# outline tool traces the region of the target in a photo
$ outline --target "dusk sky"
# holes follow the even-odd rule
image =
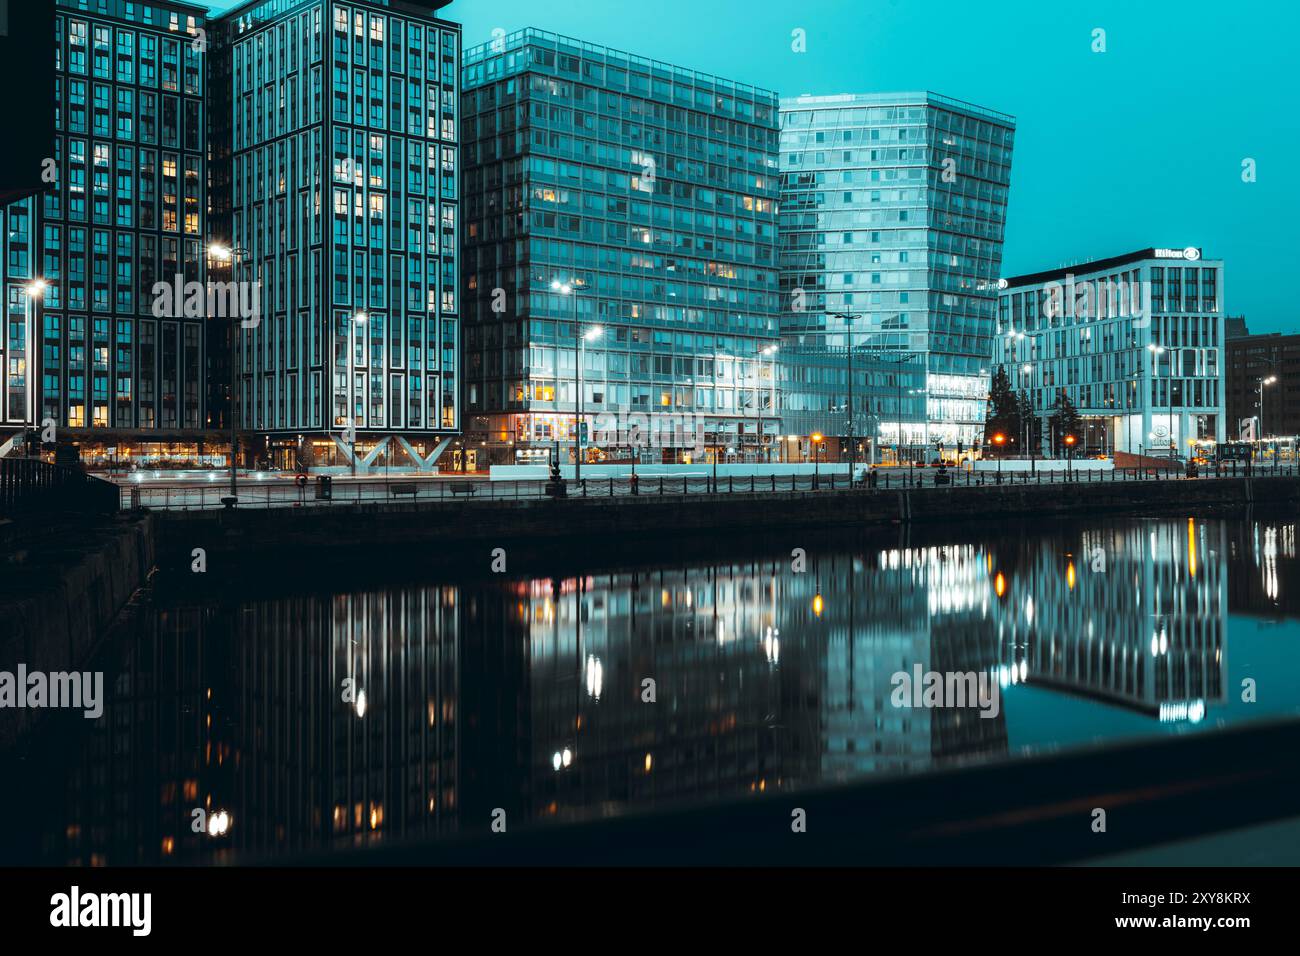
[[[955,0],[811,0],[798,4],[737,0],[659,0],[653,4],[573,2],[543,6],[529,0],[455,0],[441,15],[464,24],[466,47],[489,40],[493,30],[535,26],[777,91],[782,95],[930,90],[1014,115],[1018,124],[1003,272],[1009,276],[1144,248],[1201,246],[1207,258],[1224,258],[1228,314],[1245,314],[1253,332],[1296,331],[1297,323],[1282,280],[1289,244],[1287,223],[1300,222],[1300,190],[1286,164],[1300,158],[1300,126],[1295,117],[1294,33],[1300,26],[1298,9],[1279,0],[1245,5],[1199,0],[1094,0],[1046,4],[1038,0],[1010,0],[981,4]],[[792,30],[806,30],[807,53],[791,52]],[[1256,161],[1257,182],[1242,182],[1242,162]],[[1093,53],[1093,30],[1105,29],[1106,53]]]

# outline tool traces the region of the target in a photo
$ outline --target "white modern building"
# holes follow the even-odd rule
[[[1084,453],[1186,454],[1194,441],[1224,439],[1224,262],[1204,259],[1200,248],[1156,248],[1001,280],[993,370],[1004,367],[1015,392],[1027,394],[1037,426],[1033,443],[1045,451],[1053,444],[1048,422],[1063,389],[1085,422],[1080,437]]]

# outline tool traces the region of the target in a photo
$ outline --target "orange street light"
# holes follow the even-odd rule
[[[1000,450],[1006,442],[1006,437],[1004,433],[998,432],[993,435],[992,441]],[[999,486],[1002,482],[1001,463],[1002,459],[1000,455],[998,457],[998,467],[996,480]]]

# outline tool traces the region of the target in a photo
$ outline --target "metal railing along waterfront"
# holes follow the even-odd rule
[[[80,513],[111,514],[119,509],[119,490],[115,484],[75,468],[49,463],[37,459],[0,457],[0,515],[13,516],[24,514]]]
[[[844,473],[713,477],[707,473],[584,478],[565,481],[565,498],[651,497],[742,494],[845,492],[878,493],[914,489],[996,488],[1035,485],[1072,485],[1137,482],[1184,482],[1210,478],[1300,476],[1300,462],[1255,464],[1248,472],[1243,463],[1227,463],[1221,468],[1201,468],[1194,477],[1184,471],[1141,468],[1090,470],[981,471],[893,467],[878,468],[874,484],[866,478],[853,481]],[[494,481],[483,475],[474,476],[334,478],[326,494],[315,475],[303,486],[290,477],[247,478],[240,481],[236,508],[317,507],[344,504],[542,499],[550,497],[546,479]],[[119,485],[122,507],[173,510],[222,509],[229,493],[223,477],[214,475],[211,481],[128,480]]]

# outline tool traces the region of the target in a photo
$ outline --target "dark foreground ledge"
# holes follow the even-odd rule
[[[479,831],[441,842],[420,842],[331,852],[275,862],[289,865],[646,866],[710,865],[893,866],[1011,866],[1068,864],[1300,815],[1300,765],[1293,759],[1300,744],[1300,721],[1292,720],[1002,762],[814,791],[770,794],[702,807],[570,824],[517,825],[508,820],[506,833],[490,833],[491,807],[461,808],[462,826],[478,818]],[[806,813],[807,832],[794,833],[790,824],[796,809]],[[1106,811],[1106,832],[1093,832],[1094,810]],[[1205,860],[1187,859],[1186,865],[1205,865]]]

